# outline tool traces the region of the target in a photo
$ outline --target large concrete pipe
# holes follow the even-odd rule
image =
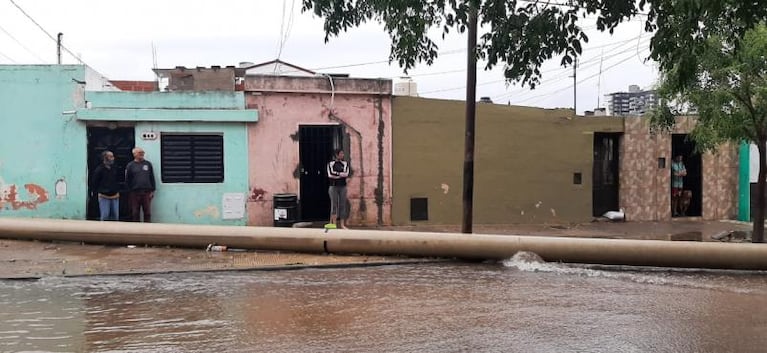
[[[535,252],[547,261],[600,264],[699,268],[767,270],[767,245],[744,243],[675,242],[651,240],[634,240],[467,234],[361,230],[331,230],[327,232],[323,229],[161,224],[35,219],[0,218],[0,237],[12,239],[74,241],[99,244],[135,245],[164,245],[202,248],[211,243],[224,244],[233,248],[350,254],[402,255],[434,257],[451,257],[471,259],[506,259],[521,251]]]

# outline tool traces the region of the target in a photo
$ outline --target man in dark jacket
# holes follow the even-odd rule
[[[143,209],[143,222],[151,222],[151,202],[155,189],[155,176],[153,170],[152,164],[144,158],[145,153],[143,149],[137,147],[132,150],[134,160],[128,163],[125,170],[125,181],[130,191],[129,202],[131,206],[132,220],[138,223],[141,219],[141,212]]]
[[[91,190],[97,194],[101,221],[111,220],[115,221],[119,219],[119,186],[116,173],[116,169],[114,163],[115,158],[113,153],[109,150],[102,152],[102,162],[94,171],[91,177]]]

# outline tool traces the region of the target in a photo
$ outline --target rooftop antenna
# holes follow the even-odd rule
[[[157,61],[157,53],[155,43],[154,45],[153,40],[151,43],[152,55],[153,69],[157,69],[158,68]]]
[[[599,72],[598,81],[598,85],[597,108],[601,108],[600,104],[601,92],[601,79],[602,67],[604,50],[603,48],[602,51],[600,58]]]

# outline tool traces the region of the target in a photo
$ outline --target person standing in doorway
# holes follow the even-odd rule
[[[331,211],[329,224],[332,228],[338,221],[338,227],[344,229],[348,229],[345,224],[345,218],[348,217],[348,211],[346,205],[347,190],[346,185],[346,180],[349,176],[350,168],[348,164],[344,159],[344,152],[341,148],[334,150],[334,159],[327,164],[327,173],[329,180],[329,189],[328,191],[331,203]]]
[[[671,201],[672,207],[672,216],[679,216],[681,213],[681,201],[683,194],[684,182],[684,178],[687,174],[686,168],[683,162],[683,155],[676,155],[671,165],[672,179],[672,189],[671,187],[672,195]]]
[[[97,195],[100,213],[100,221],[115,221],[119,220],[119,186],[116,173],[116,169],[114,166],[115,157],[111,151],[107,150],[101,153],[102,162],[94,171],[91,178],[91,190]]]
[[[141,214],[143,210],[143,222],[151,222],[151,203],[155,189],[155,177],[152,164],[148,161],[144,159],[145,151],[141,148],[137,147],[132,150],[134,160],[127,164],[125,172],[125,180],[130,192],[129,201],[131,209],[132,219],[135,223],[141,221]]]

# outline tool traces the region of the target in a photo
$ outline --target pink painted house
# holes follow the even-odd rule
[[[301,74],[292,76],[266,73],[256,67],[249,67],[244,79],[247,108],[260,111],[259,122],[248,126],[249,173],[250,194],[247,201],[248,225],[272,226],[278,218],[286,216],[275,209],[275,194],[279,202],[293,198],[298,200],[295,218],[299,221],[327,221],[330,208],[325,167],[331,159],[333,149],[342,147],[352,168],[352,175],[348,181],[348,197],[351,209],[348,221],[349,225],[391,225],[391,158],[391,109],[392,81],[387,79],[361,79],[342,76]]]

